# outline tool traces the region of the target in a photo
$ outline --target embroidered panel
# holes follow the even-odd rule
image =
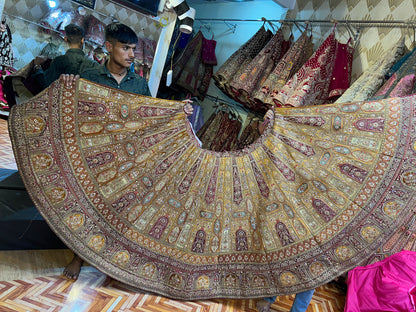
[[[60,238],[82,258],[113,278],[133,286],[170,297],[188,300],[210,298],[251,298],[295,293],[319,286],[371,258],[380,251],[396,252],[407,245],[407,230],[414,230],[414,211],[416,180],[415,96],[388,99],[376,101],[276,109],[274,122],[255,143],[240,151],[219,153],[199,148],[182,108],[184,103],[134,95],[79,79],[76,87],[68,87],[58,81],[28,102],[13,107],[9,121],[10,134],[18,167],[27,188],[40,212]],[[86,103],[91,109],[85,114]],[[154,274],[147,274],[149,266]]]

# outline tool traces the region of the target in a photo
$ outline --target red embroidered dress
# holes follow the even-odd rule
[[[331,80],[335,62],[335,58],[337,46],[337,42],[335,38],[335,30],[334,30],[311,57],[289,81],[280,90],[274,101],[279,106],[290,106],[299,107],[309,105],[316,105],[323,104],[328,97],[329,87]]]

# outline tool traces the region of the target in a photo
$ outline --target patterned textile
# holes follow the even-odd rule
[[[390,69],[406,52],[406,47],[403,37],[394,48],[385,52],[383,56],[382,56],[359,77],[344,93],[335,103],[340,103],[361,101],[365,101],[371,98],[379,89],[384,83],[386,74]]]
[[[405,62],[400,67],[385,83],[375,95],[370,99],[377,99],[409,95],[415,92],[414,88],[415,86],[416,62],[416,49],[414,49],[410,55],[407,55],[403,58],[406,58]]]
[[[331,100],[332,102],[342,95],[350,86],[352,66],[354,49],[351,43],[351,37],[346,44],[341,43],[337,41],[337,46],[334,67],[329,87],[328,101]]]
[[[245,126],[243,131],[239,138],[238,139],[237,145],[237,149],[242,149],[247,147],[251,144],[253,143],[260,137],[259,126],[260,121],[259,118],[249,118],[247,126]]]
[[[39,24],[47,28],[53,29],[54,30],[58,29],[59,25],[62,23],[62,19],[67,12],[66,12],[59,8],[58,8],[48,12],[41,20]],[[51,30],[46,30],[47,33]]]
[[[293,43],[294,38],[293,33],[291,33],[288,40],[283,40],[281,48],[281,53],[279,57],[277,58],[281,59],[286,53],[289,50]]]
[[[391,67],[388,71],[385,76],[386,79],[389,79],[406,61],[412,54],[413,56],[413,54],[416,49],[416,46],[415,48],[404,56]]]
[[[386,248],[400,249],[410,240],[415,230],[416,96],[365,102],[276,109],[274,122],[255,143],[240,151],[220,153],[199,148],[182,108],[183,102],[156,99],[120,91],[80,79],[75,87],[68,87],[59,80],[28,102],[13,107],[9,119],[9,130],[18,167],[28,192],[44,218],[63,241],[86,261],[117,280],[151,292],[186,300],[208,298],[250,298],[296,293],[322,285]]]
[[[12,44],[12,35],[10,29],[6,23],[5,22],[1,22],[0,27],[0,71],[9,67],[13,67],[14,61],[13,51]]]
[[[189,92],[194,96],[196,96],[201,100],[203,100],[208,90],[209,84],[213,74],[213,65],[203,63],[202,53],[203,41],[204,36],[200,30],[195,37],[190,42],[173,65],[172,85],[177,86]]]
[[[311,57],[291,79],[280,89],[275,101],[278,106],[290,106],[299,107],[309,105],[316,105],[323,104],[327,99],[334,66],[337,47],[337,41],[335,38],[335,30],[334,30]]]
[[[274,106],[274,102],[279,91],[286,83],[305,63],[309,59],[313,52],[313,45],[310,35],[309,37],[305,30],[298,39],[278,63],[273,71],[265,81],[261,84],[261,88],[254,92],[253,99],[258,103],[263,104],[268,107]]]
[[[225,110],[229,107],[224,106],[224,108],[220,108],[218,112],[213,113],[209,119],[197,133],[198,138],[201,140],[203,148],[218,152],[225,151],[230,151],[235,149],[237,142],[238,134],[241,128],[242,124],[240,120],[236,120],[237,116],[231,116],[234,114]]]
[[[229,87],[229,82],[233,79],[235,75],[238,75],[239,69],[244,70],[246,65],[258,54],[272,37],[272,33],[264,28],[264,24],[256,33],[252,38],[251,38],[228,58],[213,76],[216,85],[224,92],[233,97],[233,95]]]
[[[267,78],[275,67],[280,57],[282,45],[284,39],[282,29],[279,29],[266,45],[244,69],[240,74],[235,76],[230,83],[230,87],[235,97],[239,98],[239,102],[242,102],[248,108],[252,110],[256,110],[259,108],[251,105],[249,100],[253,91],[262,80]]]
[[[101,21],[93,15],[89,15],[86,22],[85,37],[85,41],[91,45],[95,47],[104,45],[105,39],[105,28],[106,24]]]
[[[144,64],[150,68],[152,67],[154,56],[157,44],[156,41],[155,41],[151,39],[145,38],[143,39],[144,43],[143,50],[144,48]]]

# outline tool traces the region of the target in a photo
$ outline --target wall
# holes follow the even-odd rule
[[[295,9],[288,11],[287,19],[336,20],[403,20],[416,21],[416,1],[412,0],[369,0],[365,1],[351,0],[334,0],[328,1],[318,0],[297,0]],[[366,27],[362,29],[360,38],[357,45],[354,56],[352,77],[353,81],[387,50],[392,48],[402,36],[405,36],[407,48],[412,48],[414,37],[413,29],[395,28]],[[315,42],[322,42],[329,34],[333,26],[314,26],[313,30]],[[340,41],[345,42],[348,36],[345,28],[338,26],[339,31],[337,37]]]

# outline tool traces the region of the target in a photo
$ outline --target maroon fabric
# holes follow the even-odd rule
[[[351,43],[351,39],[345,44],[341,43],[337,41],[337,47],[334,67],[330,84],[329,89],[328,88],[329,94],[328,99],[332,101],[336,100],[340,96],[349,88],[351,79],[352,64],[353,58],[354,49]]]
[[[214,40],[210,40],[203,37],[202,42],[202,60],[204,64],[213,65],[217,65],[217,59],[215,53],[216,43],[218,43]]]

